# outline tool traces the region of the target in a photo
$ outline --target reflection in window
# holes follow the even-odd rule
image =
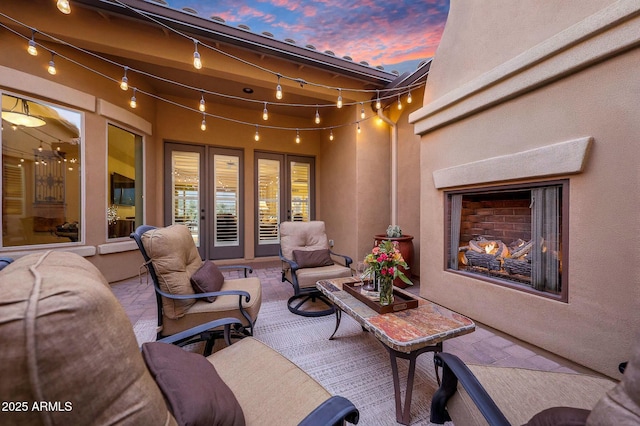
[[[239,226],[238,222],[239,212],[239,158],[235,156],[221,155],[215,154],[214,159],[215,203],[215,247],[235,245],[239,244]]]
[[[112,125],[108,125],[108,160],[109,186],[107,216],[108,238],[128,237],[142,221],[142,137]]]
[[[2,153],[2,247],[9,247],[77,242],[81,237],[81,177],[80,173],[81,113],[12,95],[2,94],[2,131],[1,135]]]
[[[259,225],[259,233],[258,244],[271,244],[279,242],[278,227],[280,220],[280,162],[276,160],[264,159],[258,159],[258,191]]]

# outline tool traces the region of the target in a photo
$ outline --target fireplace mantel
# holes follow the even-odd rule
[[[514,180],[574,174],[582,172],[585,166],[590,146],[593,142],[593,137],[584,137],[529,150],[481,160],[434,171],[433,176],[435,187],[439,189]]]

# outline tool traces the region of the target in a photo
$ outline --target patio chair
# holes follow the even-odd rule
[[[357,424],[359,411],[345,398],[331,395],[323,386],[282,355],[257,339],[247,337],[217,351],[208,358],[172,345],[186,334],[199,333],[198,327],[156,342],[145,343],[140,350],[130,320],[101,272],[87,260],[71,252],[49,251],[30,254],[16,260],[0,272],[0,289],[4,297],[0,309],[0,397],[4,406],[0,419],[1,425],[176,425],[213,424],[258,426],[263,425],[334,425],[346,420]],[[223,318],[201,325],[201,329],[240,323],[237,318]]]
[[[325,223],[321,221],[311,221],[309,222],[281,222],[280,227],[280,249],[279,254],[282,261],[282,282],[288,281],[293,287],[294,294],[288,301],[288,309],[293,313],[304,316],[315,317],[328,315],[334,313],[334,306],[315,288],[318,280],[352,276],[350,265],[353,261],[350,257],[334,253],[330,249],[325,229]],[[327,308],[318,310],[310,307],[310,303],[314,303],[320,301]]]
[[[629,363],[620,364],[619,370],[624,373],[621,382],[599,376],[571,373],[537,371],[519,368],[472,365],[467,365],[453,354],[439,353],[434,356],[435,364],[443,368],[443,379],[440,387],[433,397],[431,405],[431,423],[440,424],[453,419],[454,424],[503,426],[510,425],[540,426],[549,425],[631,426],[640,424],[640,343],[637,343]]]
[[[154,285],[157,305],[157,340],[217,319],[230,317],[239,319],[241,324],[234,327],[234,337],[252,336],[254,326],[261,304],[261,284],[258,278],[246,276],[253,270],[245,266],[216,266],[210,262],[203,262],[187,226],[183,225],[174,225],[162,228],[142,224],[129,236],[136,241]],[[204,331],[198,335],[185,340],[180,344],[187,344],[202,340],[206,341],[205,355],[210,354],[216,339],[223,336],[223,329],[217,329]],[[243,269],[245,278],[225,280],[219,269]]]

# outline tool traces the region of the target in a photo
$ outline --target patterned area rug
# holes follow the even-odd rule
[[[345,314],[334,340],[328,340],[335,327],[335,315],[318,318],[307,318],[290,313],[284,301],[262,303],[256,327],[255,337],[276,350],[296,364],[324,386],[331,394],[344,396],[353,402],[360,412],[360,426],[379,426],[396,425],[394,392],[392,374],[388,352],[370,333],[363,331],[359,324]],[[431,397],[437,388],[432,353],[425,353],[418,358],[415,375],[411,412],[411,425],[429,425],[429,408]],[[155,340],[155,321],[141,320],[133,326],[139,343]],[[405,392],[408,362],[399,358],[398,363],[403,401]],[[188,350],[202,351],[202,346]]]

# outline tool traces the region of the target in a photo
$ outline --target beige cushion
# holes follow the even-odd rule
[[[26,425],[55,424],[59,425],[104,424],[145,425],[175,424],[175,420],[169,414],[162,395],[144,365],[130,321],[100,272],[89,262],[76,254],[65,252],[32,253],[17,260],[0,272],[0,292],[2,296],[0,313],[0,401],[25,401],[30,409],[25,412],[0,412],[0,423]],[[40,412],[31,409],[36,401],[60,402],[62,410]]]
[[[333,264],[335,265],[312,268],[305,268],[297,270],[296,273],[298,280],[299,287],[304,288],[315,287],[318,280],[339,278],[342,277],[348,277],[352,276],[352,272],[350,268],[337,264]],[[291,271],[285,271],[285,275],[291,282]]]
[[[629,361],[622,379],[620,383],[606,394],[595,406],[587,420],[587,425],[592,426],[602,426],[611,425],[630,426],[640,424],[640,340],[635,345],[634,351]]]
[[[291,426],[296,425],[314,409],[331,396],[325,389],[306,373],[286,358],[256,339],[247,337],[228,347],[209,356],[208,360],[213,364],[225,383],[231,389],[243,410],[247,425],[266,425]]]
[[[200,300],[190,306],[180,318],[174,319],[165,316],[163,319],[163,326],[162,335],[171,335],[219,318],[233,317],[239,319],[245,325],[249,325],[247,320],[241,315],[238,306],[238,296],[224,295],[226,296],[218,296],[214,302],[210,303]],[[233,290],[243,290],[248,292],[251,296],[250,300],[247,304],[243,296],[242,303],[244,308],[252,320],[255,321],[258,315],[261,304],[261,284],[259,279],[254,277],[249,278],[231,279],[225,280],[221,287],[220,291]]]
[[[293,254],[293,250],[317,250],[329,248],[327,236],[325,230],[325,225],[323,221],[312,221],[308,222],[282,222],[280,225],[280,244],[282,253],[284,257],[290,260],[294,260]]]
[[[144,247],[152,263],[158,277],[160,288],[165,292],[176,295],[195,294],[189,278],[202,266],[202,260],[188,228],[184,225],[172,225],[167,227],[150,230],[144,233],[141,239]],[[196,303],[196,299],[177,300],[162,297],[164,315],[172,319],[177,319],[183,316],[190,306]]]
[[[467,365],[499,407],[511,424],[520,425],[527,423],[534,415],[547,408],[561,406],[580,408],[590,410],[595,406],[597,402],[607,391],[615,386],[615,382],[609,379],[586,375],[566,373],[537,371],[519,368],[497,367],[473,365]],[[458,390],[448,402],[447,407],[454,423],[458,425],[486,425],[484,418],[460,384]]]

